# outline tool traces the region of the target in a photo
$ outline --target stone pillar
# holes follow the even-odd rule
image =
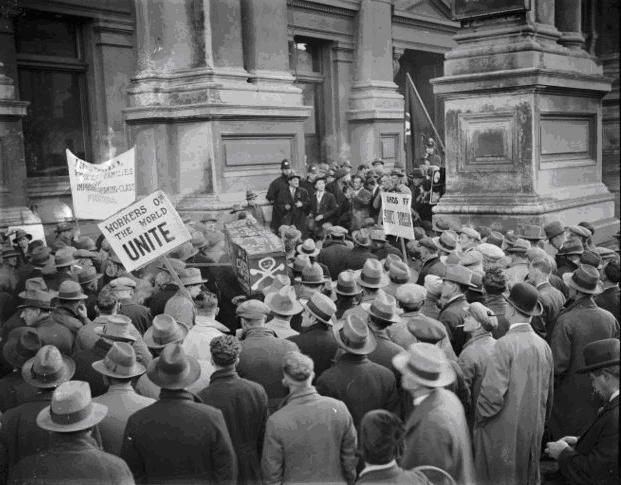
[[[445,55],[445,76],[432,80],[435,94],[443,97],[445,106],[446,170],[446,192],[433,212],[460,223],[489,224],[498,220],[507,229],[515,228],[519,222],[541,224],[557,218],[567,226],[587,219],[597,227],[596,239],[605,240],[618,231],[619,221],[614,218],[613,197],[602,182],[602,98],[610,89],[610,83],[602,74],[602,68],[591,59],[557,44],[558,32],[551,26],[537,22],[540,3],[534,0],[530,11],[498,17],[465,19],[455,38],[458,46]]]
[[[371,161],[374,157],[386,158],[389,165],[397,161],[404,162],[403,137],[403,96],[397,92],[397,86],[393,80],[392,15],[391,0],[362,0],[358,14],[355,61],[355,81],[351,89],[348,115],[352,144],[352,159],[362,161]]]
[[[561,33],[561,38],[559,41],[562,45],[572,50],[581,50],[584,46],[584,37],[581,31],[582,22],[581,17],[582,12],[581,7],[582,0],[556,0],[555,11],[555,24],[557,28]]]
[[[336,104],[334,111],[335,115],[336,137],[336,142],[335,149],[338,154],[351,158],[351,146],[349,138],[348,121],[346,115],[349,104],[350,88],[352,83],[353,77],[352,67],[354,63],[354,50],[353,45],[348,43],[338,42],[332,49],[333,59],[332,84],[336,92],[333,98]]]

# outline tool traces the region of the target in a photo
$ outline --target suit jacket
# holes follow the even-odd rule
[[[435,390],[425,398],[423,402],[416,406],[405,426],[405,445],[403,454],[399,462],[400,466],[407,470],[423,465],[430,465],[440,468],[450,474],[458,485],[475,484],[474,473],[470,440],[463,408],[457,397],[450,391],[440,388]]]
[[[121,453],[121,457],[126,461],[138,483],[184,484],[193,483],[203,483],[234,484],[237,476],[236,457],[222,412],[199,401],[197,397],[186,391],[174,391],[162,388],[160,400],[130,416],[125,431]]]
[[[338,241],[326,240],[317,258],[317,262],[324,264],[327,266],[331,276],[334,280],[338,279],[339,274],[347,269],[347,262],[345,258],[351,251],[351,249],[345,245],[345,242]]]
[[[337,202],[334,195],[326,190],[323,195],[320,203],[318,206],[317,197],[317,193],[310,194],[310,214],[313,218],[318,215],[323,215],[323,219],[317,223],[320,225],[327,222],[333,223],[338,210]]]
[[[297,345],[290,341],[277,338],[273,331],[264,327],[251,328],[243,332],[240,339],[242,348],[237,369],[239,376],[250,380],[262,385],[268,395],[270,411],[274,411],[287,394],[287,390],[282,383],[282,364],[285,353],[298,350]]]
[[[559,471],[570,480],[572,484],[583,485],[613,485],[619,483],[619,395],[603,406],[596,419],[579,439],[574,448],[569,448],[562,451],[558,459]]]
[[[124,432],[129,417],[137,411],[146,407],[155,402],[155,400],[150,398],[141,396],[135,392],[131,385],[112,384],[106,393],[93,399],[96,403],[102,404],[108,407],[108,411],[106,417],[98,424],[101,435],[104,451],[119,457],[121,450]]]
[[[321,323],[317,323],[303,330],[299,335],[293,336],[288,339],[297,345],[300,351],[311,358],[314,363],[314,370],[316,379],[326,370],[332,366],[338,349],[339,348],[331,328]]]
[[[592,298],[587,297],[569,302],[561,312],[554,326],[551,341],[551,347],[554,358],[555,398],[550,427],[555,441],[566,435],[580,436],[596,418],[598,406],[591,398],[591,387],[589,374],[578,374],[577,370],[584,366],[583,347],[590,343],[599,340],[619,337],[619,324],[611,313],[596,306]]]
[[[352,416],[357,430],[362,418],[367,412],[376,409],[382,409],[398,413],[400,406],[400,400],[394,375],[390,370],[369,360],[366,356],[361,356],[348,353],[344,353],[336,359],[334,366],[324,372],[316,381],[316,388],[320,394],[338,399],[344,402]]]
[[[371,485],[433,485],[422,472],[412,470],[406,471],[401,468],[396,463],[391,466],[380,470],[362,471],[357,480],[356,485],[366,484]]]
[[[237,455],[238,474],[237,479],[238,485],[255,484],[261,483],[261,468],[260,463],[266,424],[269,412],[267,395],[262,386],[249,380],[240,378],[233,368],[216,370],[212,375],[209,386],[197,394],[204,403],[222,411],[232,443]]]
[[[35,455],[30,456],[21,461],[14,469],[8,483],[12,485],[23,484],[72,484],[76,483],[89,484],[95,483],[102,485],[131,485],[135,483],[131,473],[126,463],[118,457],[99,450],[93,439],[85,434],[58,434],[53,435],[53,442],[49,448]]]
[[[336,399],[320,396],[313,386],[289,395],[284,402],[282,407],[267,420],[262,462],[264,484],[330,483],[335,484],[354,484],[357,460],[356,451],[356,433],[352,417],[344,404]]]
[[[459,356],[464,345],[467,337],[461,326],[464,322],[465,318],[469,315],[468,309],[469,305],[463,294],[450,301],[442,308],[438,319],[445,325],[449,338],[456,355]]]
[[[608,311],[621,323],[621,311],[620,306],[621,300],[619,284],[616,285],[608,288],[602,293],[594,298],[596,304],[601,308]]]

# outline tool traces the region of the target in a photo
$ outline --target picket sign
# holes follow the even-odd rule
[[[382,202],[382,217],[384,230],[385,234],[397,236],[407,239],[415,239],[411,210],[411,194],[407,194],[395,192],[381,192]]]

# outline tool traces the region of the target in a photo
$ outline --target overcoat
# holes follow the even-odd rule
[[[261,483],[261,469],[260,464],[265,428],[269,412],[267,395],[262,386],[249,380],[240,378],[236,371],[232,369],[217,369],[211,376],[210,383],[208,387],[198,393],[199,398],[206,404],[220,410],[223,414],[232,443],[237,455],[238,474],[237,479],[238,485],[248,485]]]
[[[612,400],[605,404],[594,422],[579,439],[574,448],[564,449],[558,459],[559,471],[570,480],[572,484],[581,485],[615,485],[619,483],[619,394]]]
[[[53,345],[57,347],[60,352],[68,356],[72,354],[73,350],[75,334],[65,326],[57,322],[49,315],[34,323],[31,328],[35,328],[40,338],[42,345]]]
[[[357,230],[361,228],[365,219],[369,217],[369,204],[371,201],[371,193],[363,187],[358,192],[354,192],[351,200],[352,206],[352,222],[351,226],[352,230]]]
[[[617,321],[621,323],[621,311],[620,307],[621,303],[621,297],[619,285],[617,285],[606,288],[604,292],[594,298],[597,305],[601,308],[608,311],[613,314]]]
[[[378,259],[377,256],[372,253],[368,249],[360,247],[354,247],[344,254],[344,269],[355,270],[361,270],[368,259]],[[337,278],[338,274],[334,275],[334,277]],[[331,271],[331,275],[333,274]]]
[[[25,382],[22,376],[21,369],[18,369],[0,379],[0,414],[5,413],[9,410],[23,403],[37,393],[37,388]]]
[[[270,183],[266,194],[266,198],[273,206],[271,228],[276,232],[282,223],[283,224],[282,220],[284,212],[284,208],[276,204],[276,201],[282,191],[288,190],[289,184],[287,175],[282,175]]]
[[[108,341],[100,338],[95,344],[92,349],[79,351],[73,355],[73,359],[76,365],[76,371],[72,380],[79,380],[88,382],[90,386],[92,396],[96,397],[106,393],[108,388],[103,379],[103,375],[93,369],[91,365],[96,361],[105,359],[107,353],[113,345]]]
[[[285,189],[280,191],[274,202],[274,208],[278,207],[282,214],[282,218],[279,224],[293,225],[304,234],[307,232],[306,224],[306,216],[310,208],[310,198],[308,192],[304,189],[300,187],[296,188],[294,197],[291,193],[289,186]],[[303,203],[300,208],[295,205],[298,201]],[[285,208],[289,204],[289,209]]]
[[[417,283],[419,285],[424,286],[424,282],[425,276],[430,274],[442,277],[444,276],[446,269],[445,264],[441,261],[439,256],[436,256],[425,261],[419,272]]]
[[[128,421],[124,436],[121,456],[128,464],[137,482],[142,483],[191,484],[234,484],[237,476],[236,457],[222,412],[199,401],[196,396],[186,391],[174,391],[162,389],[159,401],[134,413]]]
[[[324,264],[328,267],[330,274],[335,281],[341,272],[347,269],[346,255],[350,253],[351,249],[347,247],[344,241],[326,240],[317,258],[317,262]]]
[[[538,300],[541,304],[543,311],[541,315],[532,318],[531,325],[538,335],[550,342],[554,322],[555,322],[566,301],[564,296],[561,291],[553,287],[550,283],[546,281],[536,287],[539,293]]]
[[[611,313],[596,306],[592,298],[588,297],[568,302],[559,315],[552,333],[551,346],[554,359],[555,399],[549,428],[555,441],[565,436],[580,436],[597,417],[598,404],[592,400],[589,374],[578,374],[577,370],[584,366],[583,348],[589,343],[604,339],[619,338],[619,324]]]
[[[269,418],[267,423],[263,451],[262,468],[265,485],[311,483],[342,484],[354,484],[357,460],[356,449],[356,433],[352,417],[344,403],[332,398],[319,395],[313,386],[306,389],[290,394],[283,403],[282,407]]]
[[[481,485],[535,485],[540,483],[540,472],[539,465],[541,445],[545,422],[550,415],[553,396],[553,370],[552,353],[547,343],[537,335],[529,324],[518,324],[512,328],[496,343],[483,380],[477,402],[473,440],[477,477]]]
[[[394,366],[392,362],[393,357],[402,352],[404,349],[392,341],[389,336],[386,329],[380,330],[372,330],[376,338],[377,346],[368,356],[369,360],[385,367],[393,372],[398,387],[400,387],[401,374]]]
[[[316,323],[307,328],[303,329],[301,333],[288,339],[297,345],[300,351],[311,358],[314,363],[314,372],[317,379],[325,370],[331,367],[334,361],[336,353],[339,348],[331,328],[321,323]]]
[[[496,315],[498,322],[498,326],[492,332],[492,336],[496,339],[498,339],[505,335],[508,330],[509,330],[510,324],[506,317],[506,311],[509,305],[502,295],[487,294],[486,296],[484,305],[490,309]]]
[[[466,299],[465,295],[461,294],[451,300],[442,307],[438,320],[444,324],[454,351],[457,356],[459,356],[465,343],[467,336],[461,327],[469,313],[468,311],[469,305]]]
[[[149,311],[152,318],[156,316],[164,313],[165,306],[169,299],[173,297],[177,293],[178,289],[177,285],[171,284],[167,284],[162,288],[157,291],[151,296],[149,304]]]
[[[337,202],[335,197],[331,192],[325,191],[318,206],[317,196],[317,192],[310,194],[310,214],[313,218],[319,215],[323,215],[323,219],[317,222],[320,228],[323,223],[334,223],[335,216],[338,212]]]
[[[401,468],[395,463],[390,467],[378,470],[364,471],[359,475],[356,485],[360,485],[364,484],[371,485],[433,485],[423,473],[414,470],[406,471]]]
[[[403,454],[399,461],[400,466],[407,470],[423,465],[430,465],[440,468],[448,473],[454,478],[458,485],[475,485],[470,441],[463,407],[456,396],[450,391],[440,388],[433,391],[419,405],[415,407],[405,426],[405,445]]]
[[[149,309],[142,305],[136,303],[129,299],[120,300],[120,307],[118,313],[129,317],[134,325],[142,336],[151,325],[152,321],[152,317],[150,314]]]
[[[12,294],[5,291],[0,291],[0,326],[6,321],[14,314],[15,310],[17,304],[16,299]]]

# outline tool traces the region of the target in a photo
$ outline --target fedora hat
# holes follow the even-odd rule
[[[52,251],[49,247],[45,246],[41,246],[32,250],[32,257],[31,261],[34,266],[45,266],[49,261],[51,257]]]
[[[342,271],[338,276],[335,288],[334,289],[335,293],[345,296],[353,296],[362,293],[363,289],[358,283],[356,277],[355,272],[350,270]]]
[[[309,285],[317,285],[324,284],[328,279],[323,275],[323,270],[319,264],[314,263],[303,268],[302,272],[300,277],[296,277],[294,280],[302,284]]]
[[[464,234],[469,237],[475,240],[476,241],[481,241],[481,235],[478,231],[471,227],[467,226],[461,226],[457,231],[458,234]]]
[[[551,239],[555,237],[564,233],[566,229],[560,221],[551,221],[544,226],[544,231],[547,239]]]
[[[97,251],[97,247],[93,239],[87,236],[80,236],[74,243],[77,250]]]
[[[573,239],[565,242],[558,252],[558,255],[582,255],[584,252],[584,248],[581,240],[577,239]]]
[[[51,310],[52,308],[51,303],[52,295],[46,291],[34,289],[32,290],[27,290],[20,294],[20,298],[23,293],[24,296],[22,297],[24,301],[15,309],[32,308],[38,308],[44,310]]]
[[[7,258],[19,256],[19,252],[12,246],[6,246],[2,247],[2,258]]]
[[[446,231],[450,229],[450,224],[445,220],[440,218],[436,218],[433,222],[432,229],[435,232],[442,232]]]
[[[581,255],[580,263],[592,266],[598,269],[602,269],[602,258],[597,252],[588,250]]]
[[[88,298],[83,292],[80,284],[71,280],[67,280],[62,282],[59,288],[57,298],[64,300],[83,300]]]
[[[169,389],[183,389],[189,386],[198,380],[201,373],[201,369],[197,360],[193,356],[186,355],[180,343],[172,343],[165,346],[159,357],[154,359],[147,369],[147,376],[153,383],[162,388]]]
[[[104,375],[115,378],[127,379],[142,375],[146,372],[146,368],[137,362],[135,352],[133,348],[130,344],[123,342],[115,342],[107,353],[104,359],[92,363],[91,365],[94,370]]]
[[[386,241],[386,235],[383,229],[384,228],[378,228],[374,227],[369,229],[369,236],[371,240],[371,241],[375,241],[379,242]]]
[[[374,334],[369,329],[365,321],[355,314],[350,314],[345,320],[336,322],[333,327],[333,332],[338,345],[349,353],[360,355],[366,355],[372,352],[377,347],[377,342]]]
[[[304,242],[296,247],[296,251],[301,254],[305,254],[311,257],[317,256],[321,250],[316,246],[314,239],[306,239]]]
[[[28,327],[20,327],[11,331],[8,336],[6,343],[3,348],[3,355],[6,361],[16,368],[21,369],[25,362],[34,357],[43,344],[36,330]]]
[[[174,271],[178,274],[186,267],[186,263],[176,258],[173,258],[169,257],[168,260]],[[168,268],[165,264],[161,264],[157,266],[157,269],[161,271],[169,272]]]
[[[92,266],[87,266],[81,270],[78,274],[78,280],[80,285],[83,285],[99,279],[104,275],[97,273],[97,270]]]
[[[174,250],[170,253],[171,257],[179,259],[183,261],[186,261],[198,254],[199,250],[194,247],[191,242],[186,242]]]
[[[395,368],[405,375],[410,377],[425,386],[435,388],[441,388],[449,385],[455,380],[456,376],[443,350],[435,345],[428,343],[423,342],[410,345],[408,349],[396,355],[392,361]]]
[[[98,320],[98,322],[103,320],[104,325],[99,325],[94,328],[94,332],[99,336],[110,340],[126,342],[127,341],[133,342],[137,339],[135,333],[132,332],[133,326],[131,318],[120,314],[115,315],[108,315],[103,319]]]
[[[383,264],[384,271],[388,271],[390,266],[394,263],[397,262],[401,262],[403,261],[401,257],[397,255],[392,253],[388,253],[385,259],[381,260]],[[411,245],[412,243],[416,244],[416,241],[412,241],[407,245]]]
[[[70,433],[85,430],[93,427],[102,421],[108,413],[108,407],[93,401],[89,383],[82,381],[71,381],[62,384],[54,391],[50,405],[39,412],[36,420],[39,427],[45,430],[60,433]]]
[[[297,254],[293,261],[287,265],[293,270],[294,274],[301,274],[304,269],[305,268],[311,265],[310,259],[307,254]]]
[[[512,287],[508,296],[503,295],[504,299],[515,308],[522,313],[531,316],[537,316],[542,314],[543,310],[541,303],[538,301],[539,293],[532,285],[523,282],[519,282]]]
[[[149,348],[160,349],[171,343],[177,342],[185,338],[188,332],[188,328],[176,321],[172,316],[165,314],[155,315],[153,319],[152,324],[146,331],[143,337],[145,343]]]
[[[194,248],[198,250],[208,245],[208,243],[205,237],[202,233],[198,232],[194,234],[193,234],[191,239],[191,243]]]
[[[282,231],[283,233],[283,238],[289,240],[296,241],[300,239],[302,235],[301,231],[300,231],[294,226],[280,226],[286,228]]]
[[[526,253],[531,246],[531,245],[527,240],[522,238],[517,238],[511,245],[506,248],[505,253]]]
[[[55,297],[57,293],[54,291],[49,289],[45,281],[42,277],[36,277],[27,279],[24,286],[25,290],[19,293],[18,296],[23,299],[27,298],[26,294],[30,290],[37,290],[49,293],[51,297]]]
[[[335,303],[327,296],[321,293],[314,293],[304,306],[312,315],[322,322],[329,325],[333,325],[335,321],[335,314],[337,310]]]
[[[410,270],[407,264],[401,261],[396,261],[389,264],[388,269],[388,274],[390,281],[396,284],[404,284],[409,282],[411,278]]]
[[[483,281],[483,277],[484,273],[478,271],[474,271],[472,275],[471,281],[471,285],[470,290],[479,293],[484,294]]]
[[[444,231],[440,236],[432,238],[433,243],[435,244],[438,249],[451,253],[457,250],[457,240],[455,236],[447,231]]]
[[[581,264],[574,272],[562,274],[563,280],[567,286],[580,292],[592,295],[599,295],[604,291],[603,284],[599,279],[599,273],[596,268],[587,264]]]
[[[501,249],[504,242],[504,236],[499,232],[495,231],[491,231],[490,235],[486,237],[486,243],[492,245],[496,246]]]
[[[254,191],[249,189],[249,190],[246,191],[246,200],[252,200],[256,198],[258,198],[258,194]]]
[[[518,233],[521,238],[531,241],[543,240],[547,239],[545,232],[541,226],[533,224],[519,224],[518,227]]]
[[[273,313],[286,316],[299,314],[303,311],[303,307],[297,300],[296,294],[292,286],[285,286],[279,290],[266,295],[265,302]]]
[[[74,258],[74,254],[70,249],[64,248],[57,251],[55,255],[55,268],[70,266],[79,262]]]
[[[22,378],[29,384],[38,388],[54,388],[67,381],[75,374],[75,362],[70,358],[61,354],[57,347],[50,345],[45,345],[39,349],[36,355],[24,363],[22,367]]]
[[[471,282],[473,272],[469,269],[463,266],[459,265],[447,265],[445,271],[443,278],[444,281],[449,281],[465,286],[472,287]]]
[[[179,275],[182,284],[187,287],[187,286],[200,285],[207,282],[209,280],[203,278],[199,269],[194,267],[190,267],[182,270]]]
[[[443,261],[445,265],[456,265],[460,264],[462,259],[460,255],[456,252],[452,253],[451,253],[447,256],[441,256],[441,261]]]
[[[275,275],[270,285],[262,289],[262,293],[266,296],[271,293],[279,291],[282,288],[291,285],[291,281],[289,277],[285,275],[279,274]]]
[[[368,247],[371,245],[371,241],[368,230],[359,230],[352,233],[352,239],[355,245],[362,247]]]
[[[388,276],[384,271],[381,262],[375,259],[366,260],[362,269],[355,272],[358,283],[363,287],[374,288],[381,288],[387,285],[390,281]]]
[[[611,338],[588,343],[583,349],[585,366],[577,370],[577,373],[581,374],[607,367],[615,366],[619,366],[620,362],[620,342],[618,338]]]
[[[27,238],[30,242],[33,238],[32,235],[21,229],[19,229],[15,232],[14,237],[14,241],[16,242],[23,238]]]
[[[379,290],[372,302],[361,303],[361,308],[374,317],[385,322],[397,323],[401,321],[401,319],[398,315],[398,308],[396,299],[392,296],[387,294],[383,291]]]

